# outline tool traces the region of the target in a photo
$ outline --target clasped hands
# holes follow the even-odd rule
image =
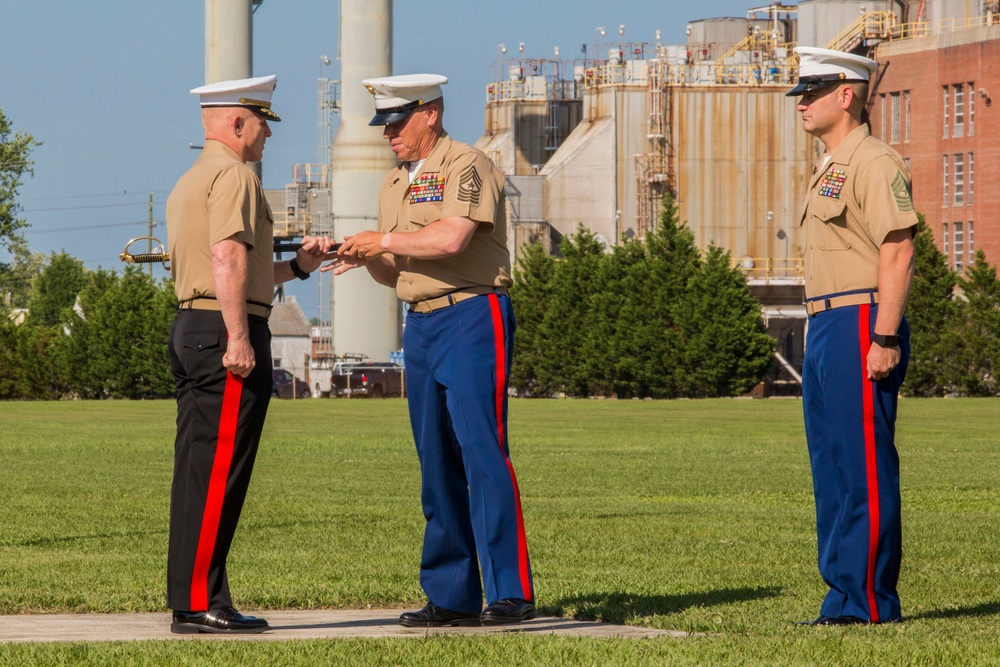
[[[387,235],[380,232],[366,230],[352,236],[345,236],[345,240],[340,246],[332,262],[322,267],[321,272],[332,271],[334,275],[340,275],[352,269],[366,265],[370,261],[388,252],[387,248],[383,244],[383,240]]]

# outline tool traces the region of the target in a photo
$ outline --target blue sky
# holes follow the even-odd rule
[[[154,234],[166,240],[162,224],[168,192],[196,156],[188,145],[203,140],[197,102],[187,91],[204,83],[204,0],[173,0],[169,2],[38,0],[8,1],[0,6],[0,106],[15,130],[31,134],[44,144],[33,151],[34,177],[25,180],[17,198],[31,227],[25,233],[33,252],[65,251],[82,260],[88,268],[121,268],[117,258],[128,238],[147,234],[148,196],[153,195]],[[446,127],[455,138],[472,144],[482,132],[486,85],[491,81],[501,42],[513,57],[522,41],[526,58],[552,58],[557,45],[562,59],[580,58],[584,42],[592,59],[598,25],[606,28],[601,50],[624,24],[626,42],[653,42],[659,29],[664,43],[684,43],[687,21],[726,16],[741,17],[755,4],[741,0],[702,0],[698,2],[617,0],[509,0],[500,4],[469,0],[396,0],[394,4],[394,73],[434,72],[448,75]],[[335,0],[265,0],[254,15],[254,75],[278,74],[274,106],[284,121],[275,125],[265,151],[263,182],[266,188],[281,188],[291,180],[292,165],[317,160],[316,78],[339,78],[337,51],[339,3]],[[310,317],[314,313],[316,298],[314,280],[289,286]],[[321,64],[322,55],[330,56],[331,66]],[[153,275],[166,275],[158,266]]]

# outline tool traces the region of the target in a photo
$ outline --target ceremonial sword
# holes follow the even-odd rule
[[[128,241],[123,252],[119,256],[120,260],[126,263],[135,264],[163,263],[164,268],[169,270],[170,254],[164,247],[161,241],[155,237],[149,236],[139,236]],[[284,241],[275,241],[273,245],[273,253],[294,252],[301,248],[304,244]],[[143,240],[147,240],[157,245],[158,249],[154,251],[138,253],[129,253],[129,247],[134,243]],[[330,252],[336,251],[342,244],[336,243],[330,248]]]

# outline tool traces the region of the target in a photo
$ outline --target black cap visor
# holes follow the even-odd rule
[[[417,100],[406,104],[386,109],[376,109],[376,113],[369,123],[370,126],[383,126],[398,123],[406,119],[415,110],[424,103],[423,100]]]
[[[797,85],[785,95],[788,96],[798,96],[808,92],[823,89],[836,84],[855,82],[866,82],[865,80],[859,79],[848,79],[844,74],[826,74],[800,77]]]

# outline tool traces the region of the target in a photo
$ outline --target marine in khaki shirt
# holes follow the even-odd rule
[[[172,610],[171,632],[182,634],[209,633],[257,633],[270,629],[266,619],[241,614],[234,606],[228,583],[227,559],[247,492],[273,386],[268,315],[275,283],[306,277],[323,262],[333,244],[330,239],[306,237],[292,261],[272,261],[272,218],[257,175],[244,163],[261,160],[270,129],[268,122],[281,120],[269,107],[277,77],[271,76],[212,83],[190,91],[200,97],[205,149],[169,195],[166,211],[168,242],[179,305],[169,334],[168,351],[177,391],[177,411],[167,564],[167,604]]]
[[[801,96],[795,108],[801,113],[803,130],[822,141],[827,151],[812,175],[800,223],[805,227],[805,287],[808,318],[802,374],[802,403],[815,502],[819,573],[828,587],[817,618],[805,625],[848,625],[902,621],[901,603],[897,587],[902,558],[901,500],[898,453],[894,441],[899,389],[905,377],[909,356],[908,326],[903,315],[913,275],[913,236],[917,221],[910,196],[909,175],[900,157],[890,148],[870,135],[863,118],[870,77],[878,63],[861,55],[811,47],[798,47],[801,78],[789,96]]]
[[[506,245],[504,175],[479,150],[451,139],[443,129],[444,102],[441,87],[448,79],[440,75],[420,74],[372,79],[362,82],[375,97],[376,113],[370,124],[384,126],[383,135],[401,163],[385,178],[379,197],[379,228],[347,237],[339,251],[340,257],[328,267],[336,275],[363,266],[378,283],[395,288],[398,297],[409,304],[403,336],[409,413],[421,471],[421,502],[426,522],[419,580],[429,602],[421,609],[402,613],[398,623],[410,627],[517,623],[537,616],[520,494],[508,447],[507,392],[515,326],[513,308],[505,289],[511,284],[509,255]]]
[[[272,252],[273,218],[258,177],[234,150],[218,140],[207,140],[202,152],[188,172],[183,175],[169,196],[167,207],[168,243],[172,260],[171,273],[179,301],[185,303],[197,297],[217,297],[212,267],[211,247],[232,236],[247,248],[247,300],[258,305],[257,313],[266,316],[275,285]]]
[[[814,170],[801,221],[805,229],[805,287],[807,299],[857,290],[874,290],[878,288],[880,246],[893,231],[915,229],[917,220],[910,194],[910,177],[902,158],[890,147],[870,136],[867,126],[861,125],[851,131]]]
[[[505,288],[511,285],[509,253],[506,244],[507,228],[506,224],[504,176],[482,152],[466,144],[454,142],[445,132],[415,174],[411,185],[406,162],[389,173],[382,187],[379,204],[379,229],[383,232],[415,232],[438,220],[451,217],[462,217],[479,223],[462,253],[446,257],[428,258],[396,256],[399,279],[396,285],[397,296],[404,301],[412,303],[441,296],[459,290],[484,286]]]

